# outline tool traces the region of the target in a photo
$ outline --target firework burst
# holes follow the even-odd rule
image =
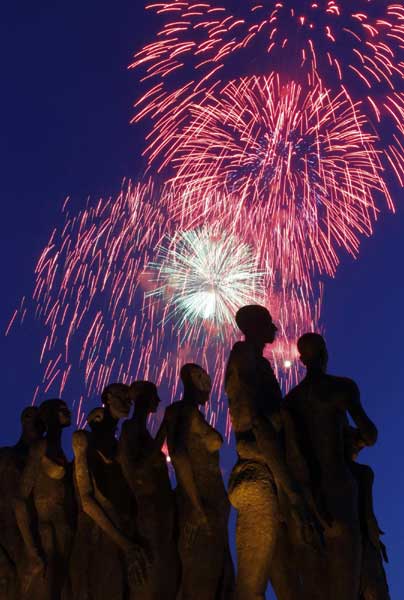
[[[252,245],[244,242],[230,225],[231,219],[221,221],[220,225],[207,225],[196,230],[175,235],[176,227],[160,209],[162,193],[151,184],[129,184],[116,197],[91,203],[75,214],[70,201],[64,205],[65,225],[53,232],[37,264],[33,309],[24,302],[13,316],[8,330],[33,311],[43,326],[44,337],[40,358],[43,371],[42,380],[35,389],[33,401],[44,395],[52,394],[75,398],[74,406],[78,427],[83,424],[89,402],[98,397],[104,386],[111,381],[153,380],[161,389],[162,396],[172,401],[179,392],[180,370],[184,362],[196,362],[208,369],[213,381],[213,393],[208,415],[212,423],[228,413],[223,396],[224,369],[230,347],[240,336],[233,321],[234,310],[244,303],[259,300],[271,310],[279,327],[279,338],[269,353],[285,389],[295,381],[299,369],[294,344],[297,334],[316,328],[319,316],[319,302],[306,287],[297,284],[281,289],[274,275],[258,265]],[[227,434],[230,426],[227,418]]]
[[[206,226],[200,229],[182,232],[174,236],[174,240],[166,239],[167,244],[160,247],[157,258],[150,266],[155,272],[154,281],[158,287],[148,295],[154,297],[163,297],[170,308],[166,320],[174,320],[178,329],[187,328],[194,322],[204,322],[211,330],[213,326],[221,335],[225,327],[234,323],[234,316],[238,309],[247,304],[258,303],[264,299],[264,273],[257,270],[257,260],[254,256],[251,247],[239,240],[235,235],[223,230],[223,224],[219,226]]]
[[[189,105],[200,101],[224,82],[246,76],[268,75],[275,71],[311,87],[321,80],[323,87],[338,93],[343,89],[353,100],[363,100],[368,117],[383,139],[379,149],[385,156],[387,166],[392,169],[402,185],[404,180],[403,142],[402,133],[404,94],[404,6],[391,0],[358,0],[349,3],[336,0],[301,1],[249,0],[221,0],[201,3],[190,0],[170,0],[163,2],[148,4],[147,8],[155,11],[165,21],[156,38],[136,55],[132,67],[147,70],[144,79],[152,85],[137,104],[136,121],[148,115],[153,121],[153,129],[149,139],[147,151],[151,161],[157,160],[174,132],[187,121]],[[389,127],[380,127],[387,118]]]
[[[360,235],[370,235],[376,214],[376,199],[379,193],[392,208],[390,195],[383,179],[383,169],[375,144],[377,138],[365,129],[365,118],[343,92],[334,98],[318,84],[308,93],[297,83],[282,85],[278,76],[245,79],[227,84],[219,93],[208,95],[205,101],[190,107],[191,122],[173,139],[165,164],[175,169],[176,174],[172,181],[173,186],[184,191],[172,197],[175,203],[169,210],[195,220],[197,215],[218,211],[216,191],[221,192],[224,199],[221,208],[224,214],[231,208],[234,220],[238,219],[246,237],[248,229],[272,264],[286,275],[293,274],[296,281],[303,281],[315,269],[333,274],[338,261],[336,249],[341,246],[353,254],[357,253]]]

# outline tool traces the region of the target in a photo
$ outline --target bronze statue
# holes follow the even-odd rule
[[[294,577],[293,565],[285,556],[288,545],[279,499],[280,495],[287,497],[294,526],[305,543],[316,543],[316,524],[308,510],[305,502],[287,468],[278,433],[281,425],[280,413],[282,394],[277,380],[269,362],[263,355],[265,346],[274,342],[277,330],[267,309],[261,306],[252,305],[241,308],[236,315],[236,322],[245,337],[245,341],[236,343],[231,352],[226,371],[226,390],[239,460],[233,470],[229,485],[230,500],[237,511],[237,565],[236,600],[263,599],[270,579],[281,600],[299,597],[299,581]],[[279,564],[282,557],[286,560]]]
[[[0,573],[0,600],[18,600],[21,593],[18,584],[21,579],[21,556],[23,549],[22,538],[15,517],[15,503],[19,496],[21,474],[25,466],[30,446],[41,438],[44,432],[39,420],[37,407],[29,406],[22,411],[21,419],[22,432],[19,440],[15,446],[0,449]]]
[[[135,501],[117,460],[117,440],[115,436],[118,421],[128,416],[131,404],[130,388],[122,384],[111,384],[103,391],[102,398],[104,408],[94,409],[87,419],[92,432],[83,430],[73,433],[74,469],[74,476],[78,499],[79,509],[77,532],[70,567],[72,592],[74,600],[128,600],[137,597],[136,592],[146,580],[148,559],[136,536],[136,506]]]
[[[281,424],[280,412],[282,396],[278,382],[268,360],[263,355],[265,346],[274,342],[277,329],[273,322],[270,314],[264,307],[254,305],[241,308],[236,315],[236,322],[245,337],[245,341],[236,343],[231,352],[226,371],[225,385],[239,460],[233,470],[229,485],[230,500],[238,512],[236,537],[238,564],[236,590],[236,600],[263,599],[270,578],[280,598],[299,598],[299,583],[295,577],[293,562],[285,562],[280,573],[279,556],[284,556],[288,541],[281,538],[286,535],[279,499],[280,495],[286,496],[293,524],[302,540],[307,543],[316,543],[316,524],[309,511],[305,501],[289,472],[278,434]]]
[[[70,466],[62,449],[61,438],[63,429],[70,426],[71,416],[67,405],[60,399],[46,400],[40,405],[38,415],[45,428],[45,437],[31,445],[29,455],[20,480],[20,494],[16,501],[16,517],[25,547],[27,562],[22,584],[21,597],[27,597],[33,600],[59,600],[64,584],[73,531],[73,498]]]
[[[169,452],[175,471],[177,482],[176,494],[178,507],[179,549],[182,569],[181,588],[179,595],[179,600],[224,600],[232,597],[233,581],[233,568],[228,543],[228,520],[230,508],[219,465],[219,451],[223,442],[221,435],[208,423],[198,408],[208,401],[211,389],[211,381],[209,376],[199,365],[187,364],[181,368],[181,377],[184,389],[184,394],[182,400],[171,405],[166,412],[161,430],[166,432]]]
[[[326,547],[323,555],[305,548],[300,552],[299,561],[303,586],[303,597],[312,600],[358,600],[360,579],[362,550],[360,524],[358,510],[358,486],[346,461],[344,438],[348,414],[358,428],[364,444],[371,445],[376,441],[377,431],[362,407],[358,388],[352,380],[326,374],[328,355],[324,339],[319,334],[306,334],[297,341],[302,362],[307,368],[306,378],[286,396],[282,411],[285,430],[286,448],[289,466],[310,500],[323,527]]]
[[[359,453],[366,446],[361,437],[358,429],[347,427],[346,441],[347,453],[347,459],[352,473],[358,485],[359,497],[359,514],[362,538],[362,559],[360,583],[360,600],[390,600],[389,588],[383,562],[388,562],[386,547],[381,539],[382,533],[373,509],[373,495],[374,473],[371,467],[356,462]]]
[[[153,560],[147,580],[136,595],[136,600],[175,600],[179,582],[179,560],[175,535],[175,497],[171,488],[166,457],[161,449],[163,440],[161,435],[154,439],[150,434],[147,427],[147,421],[150,415],[156,412],[160,401],[156,386],[149,381],[136,381],[131,386],[132,401],[134,401],[134,410],[132,418],[123,423],[119,444],[119,460],[125,477],[136,499],[137,511],[138,532],[150,548]]]

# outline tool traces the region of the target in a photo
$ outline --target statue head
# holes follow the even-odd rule
[[[328,362],[328,353],[325,340],[320,334],[314,333],[307,333],[299,338],[297,345],[301,360],[308,369],[312,369],[314,368],[326,371]]]
[[[52,428],[57,427],[65,428],[71,426],[71,412],[65,402],[60,399],[51,399],[43,402],[39,405],[38,412],[38,416],[47,431]]]
[[[90,411],[90,412],[87,417],[87,422],[91,430],[94,432],[100,429],[104,419],[104,408],[102,407],[98,407]]]
[[[271,315],[265,307],[258,305],[248,305],[239,309],[236,315],[236,321],[237,325],[246,338],[263,345],[274,343],[276,336],[277,328],[273,322]]]
[[[109,385],[103,390],[101,398],[104,405],[109,411],[110,415],[115,419],[119,419],[128,417],[131,406],[131,395],[129,386],[121,383],[114,383]]]
[[[180,375],[184,389],[184,396],[195,400],[199,405],[203,405],[209,400],[212,384],[210,376],[201,366],[191,363],[186,363],[181,369]]]
[[[28,443],[34,442],[42,437],[45,431],[44,423],[39,419],[39,411],[38,407],[34,406],[30,406],[25,408],[24,408],[20,416],[20,420],[22,429],[22,438]]]
[[[154,383],[147,381],[136,381],[131,384],[130,389],[132,401],[135,403],[135,407],[142,407],[147,414],[152,413],[156,413],[160,400],[156,386]]]

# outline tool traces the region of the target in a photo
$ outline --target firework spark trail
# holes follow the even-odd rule
[[[234,315],[240,307],[247,304],[260,303],[264,298],[264,273],[257,268],[257,260],[250,247],[231,233],[230,228],[224,229],[223,218],[219,223],[206,226],[196,230],[178,232],[173,238],[167,237],[164,244],[159,248],[155,262],[149,265],[154,274],[151,280],[156,282],[157,287],[149,293],[149,297],[166,297],[169,310],[165,321],[173,320],[178,331],[197,320],[208,321],[220,335],[225,326],[234,322]]]
[[[136,104],[135,122],[147,116],[153,120],[153,129],[148,140],[147,153],[151,162],[157,161],[177,129],[187,122],[189,104],[200,101],[224,82],[241,77],[271,73],[276,70],[310,86],[320,79],[324,87],[340,92],[342,88],[354,101],[363,99],[367,116],[382,138],[380,149],[385,157],[385,166],[391,168],[400,183],[404,181],[403,137],[402,132],[404,93],[404,5],[393,0],[358,0],[348,3],[335,0],[321,0],[303,3],[299,0],[264,0],[260,3],[255,0],[220,0],[200,3],[194,0],[168,0],[148,4],[147,9],[155,11],[164,22],[155,39],[137,53],[131,67],[144,70],[144,80],[149,87]]]
[[[253,248],[238,238],[231,216],[220,221],[220,228],[206,224],[203,233],[183,232],[182,239],[192,243],[196,261],[190,258],[189,245],[175,243],[176,223],[171,223],[160,209],[160,194],[151,183],[133,185],[128,183],[117,197],[92,203],[76,214],[70,214],[70,203],[65,206],[65,224],[60,232],[54,231],[37,264],[34,300],[37,317],[44,326],[44,341],[41,353],[43,377],[34,394],[34,401],[48,393],[77,398],[74,406],[78,426],[82,425],[88,400],[97,396],[108,382],[149,378],[162,387],[163,397],[173,400],[179,392],[178,388],[180,367],[187,361],[200,363],[211,373],[214,387],[208,415],[213,424],[228,412],[223,399],[223,380],[226,361],[230,346],[241,336],[228,315],[246,301],[259,299],[270,308],[279,326],[279,339],[269,353],[286,388],[297,379],[298,365],[294,343],[298,333],[316,328],[320,304],[312,305],[312,295],[302,286],[292,285],[287,289],[280,289],[273,273],[262,273],[253,254]],[[220,310],[207,314],[192,310],[181,328],[171,314],[175,307],[174,295],[186,301],[186,289],[183,294],[171,279],[169,286],[167,276],[178,272],[178,263],[187,264],[187,273],[178,285],[195,289],[198,284],[192,276],[193,269],[198,273],[203,287],[203,275],[199,271],[207,266],[200,254],[201,248],[210,249],[210,257],[229,274],[229,286],[233,286],[232,273],[241,279],[241,290],[222,302]],[[220,296],[225,286],[222,280],[215,296]],[[174,243],[166,245],[171,230]],[[221,263],[217,261],[219,247],[223,254]],[[26,312],[25,302],[19,313]],[[84,385],[77,384],[82,378]]]
[[[238,215],[244,239],[258,240],[261,252],[283,276],[283,280],[307,281],[317,271],[333,275],[338,264],[337,248],[342,247],[353,255],[357,254],[361,235],[370,235],[377,215],[376,202],[381,195],[392,209],[392,202],[383,177],[383,169],[375,144],[378,138],[364,129],[365,118],[342,91],[335,99],[318,84],[308,92],[295,82],[282,85],[278,76],[246,78],[229,83],[215,95],[209,94],[203,102],[190,106],[190,122],[173,139],[165,162],[177,172],[170,183],[181,192],[170,197],[174,204],[169,207],[170,213],[178,216],[182,223],[197,221],[198,215],[231,211],[235,220]],[[218,191],[224,200],[221,204],[216,200]]]

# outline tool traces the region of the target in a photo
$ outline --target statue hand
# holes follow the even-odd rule
[[[303,496],[298,496],[293,499],[290,506],[291,517],[294,522],[299,540],[304,544],[308,545],[321,552],[325,546],[323,531],[323,529],[319,521],[307,504],[307,503]]]
[[[37,551],[29,551],[25,570],[22,576],[21,588],[24,595],[28,593],[32,583],[35,578],[41,574],[44,579],[46,575],[46,562]]]
[[[46,563],[37,550],[33,552],[29,553],[29,567],[33,577],[42,572],[45,577],[46,571]]]
[[[211,529],[206,515],[202,508],[193,508],[189,516],[184,528],[184,533],[185,543],[188,549],[190,550],[194,544],[200,531],[203,530],[206,532],[210,533]]]
[[[137,544],[133,543],[129,543],[125,552],[126,554],[126,558],[130,587],[135,586],[143,585],[147,578],[147,573],[150,567],[151,561],[144,548]]]

